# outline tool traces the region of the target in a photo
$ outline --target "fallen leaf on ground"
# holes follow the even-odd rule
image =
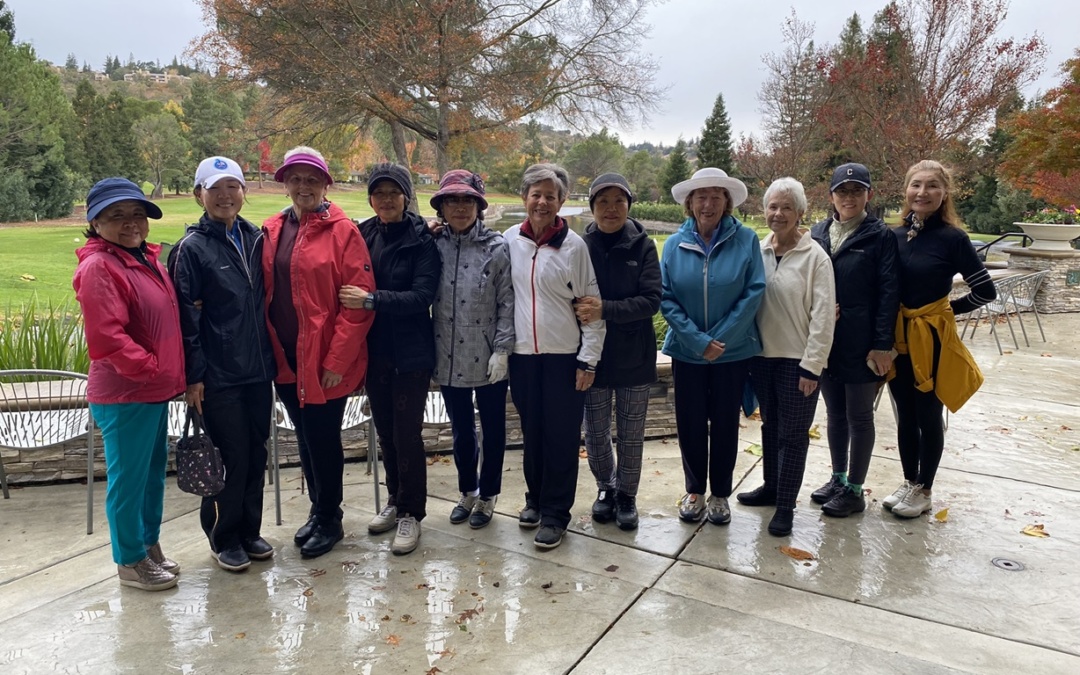
[[[246,632],[242,632],[235,635],[235,639],[242,639],[246,638]]]
[[[427,460],[427,464],[428,466],[432,466],[437,463],[440,459],[440,455],[434,455]]]
[[[466,609],[459,614],[456,620],[456,624],[461,624],[466,622],[471,619],[476,617],[479,615],[479,611],[476,609]]]
[[[430,590],[430,586],[426,583],[420,583],[422,584],[417,584],[416,588],[419,590],[420,589],[426,589]]]
[[[787,546],[780,546],[779,549],[781,553],[796,560],[816,560],[816,557],[810,552],[798,548]]]
[[[939,522],[944,523],[948,521],[948,508],[944,508],[936,513],[933,517]]]
[[[588,457],[587,450],[582,448],[579,452],[579,458],[583,459],[587,459]]]
[[[605,568],[605,571],[610,572],[614,572],[618,570],[620,566],[612,564]]]
[[[28,274],[22,274],[20,277],[21,280],[26,281],[36,281],[36,277],[34,275]]]
[[[1025,527],[1021,531],[1023,534],[1034,537],[1043,538],[1047,538],[1051,535],[1045,531],[1043,524],[1033,524]]]
[[[500,582],[497,581],[493,583],[493,587],[498,588],[500,587]]]
[[[1045,353],[1045,352],[1040,354],[1041,357],[1051,357],[1054,356],[1050,353]]]
[[[1069,449],[1072,451],[1080,451],[1080,446],[1074,446]]]
[[[447,456],[444,456],[441,461],[445,464],[449,464],[451,462],[451,458]]]
[[[313,568],[309,570],[312,577],[318,577],[326,574],[326,569],[317,569]]]
[[[1025,511],[1024,515],[1035,517],[1043,517],[1047,514],[1034,510],[1030,510],[1026,512]]]
[[[553,586],[553,582],[548,581],[550,582],[543,583],[541,587],[544,589],[548,589],[552,587]]]
[[[761,421],[760,412],[756,410],[756,411],[747,416],[747,419],[758,421]]]
[[[442,672],[438,667],[433,667],[424,673],[426,674],[424,675],[435,675]]]
[[[1060,428],[1061,431],[1068,431],[1072,430],[1071,427],[1070,427],[1066,425],[1061,425]]]
[[[391,633],[386,640],[387,644],[394,646],[398,646],[400,643],[400,637]]]
[[[759,444],[752,444],[745,449],[745,452],[759,457],[763,455],[763,447]]]
[[[309,597],[313,596],[314,592],[313,588],[308,588],[303,591],[303,595],[307,597]]]
[[[814,425],[808,432],[809,437],[813,439],[821,439],[821,434],[819,429],[819,425]]]

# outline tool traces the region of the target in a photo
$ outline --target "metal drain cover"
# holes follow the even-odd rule
[[[1010,559],[1000,558],[995,558],[991,561],[994,566],[1007,571],[1024,571],[1025,567],[1022,563]]]

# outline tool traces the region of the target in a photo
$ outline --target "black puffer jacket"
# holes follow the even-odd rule
[[[434,331],[430,311],[438,287],[441,271],[441,256],[423,218],[410,212],[405,212],[403,221],[387,225],[380,223],[377,216],[357,224],[369,250],[376,282],[374,323],[368,336],[369,359],[389,359],[400,373],[433,370],[435,366]]]
[[[836,298],[840,311],[834,333],[834,339],[826,370],[828,375],[843,383],[864,383],[883,380],[867,368],[866,361],[870,350],[891,350],[895,340],[896,317],[899,306],[899,274],[896,239],[884,222],[868,215],[857,229],[846,238],[838,250],[832,251],[829,235],[832,218],[816,224],[811,228],[811,236],[831,256],[836,287]]]
[[[661,298],[661,271],[655,244],[638,221],[629,218],[620,232],[621,238],[607,251],[601,241],[602,234],[594,221],[588,225],[583,236],[588,248],[597,279],[602,301],[602,317],[606,323],[607,331],[595,381],[596,387],[620,387],[650,384],[656,380],[657,347],[652,318],[659,309]]]
[[[186,361],[186,377],[188,385],[202,382],[208,391],[256,382],[271,381],[276,375],[276,368],[266,323],[262,260],[263,232],[241,217],[235,225],[242,232],[243,256],[229,238],[224,224],[211,219],[204,213],[198,224],[189,226],[185,235],[173,248],[168,258],[168,268],[177,292]]]

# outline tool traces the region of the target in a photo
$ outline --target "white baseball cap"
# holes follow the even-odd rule
[[[242,186],[246,186],[243,172],[238,163],[231,159],[219,156],[214,156],[202,160],[198,166],[195,176],[195,187],[210,188],[218,181],[225,178],[232,178],[238,180]]]

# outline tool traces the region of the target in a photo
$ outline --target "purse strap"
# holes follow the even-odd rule
[[[194,406],[188,406],[187,409],[185,423],[183,433],[183,438],[189,438],[189,428],[194,424],[194,436],[197,437],[203,433],[204,424],[200,414]]]

